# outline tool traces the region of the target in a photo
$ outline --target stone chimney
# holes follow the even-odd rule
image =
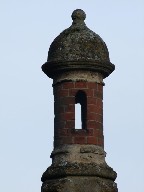
[[[116,192],[118,191],[116,183],[114,182],[116,178],[116,173],[113,169],[109,167],[105,161],[106,154],[104,150],[103,121],[103,85],[104,87],[103,79],[109,76],[114,71],[115,67],[110,61],[109,57],[109,53],[106,45],[102,38],[87,27],[84,21],[86,17],[85,11],[78,9],[72,13],[72,25],[58,36],[55,39],[52,43],[49,49],[47,62],[42,65],[43,72],[49,77],[53,79],[54,107],[54,148],[51,154],[52,164],[42,175],[42,192]],[[78,103],[81,107],[81,127],[75,127],[75,108]]]

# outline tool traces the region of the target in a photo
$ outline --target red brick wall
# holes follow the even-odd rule
[[[89,82],[80,81],[76,82],[63,82],[59,84],[54,85],[54,111],[55,115],[54,122],[54,147],[55,147],[62,144],[93,144],[98,145],[103,147],[104,143],[103,132],[103,101],[102,103],[103,97],[103,85],[98,83],[93,82]],[[87,112],[86,129],[75,129],[75,97],[76,93],[80,90],[84,91],[87,97]]]

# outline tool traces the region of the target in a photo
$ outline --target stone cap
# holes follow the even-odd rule
[[[106,45],[102,38],[87,27],[84,21],[86,17],[86,15],[84,11],[80,9],[76,9],[78,10],[73,11],[72,16],[71,16],[73,21],[71,26],[67,29],[63,31],[60,35],[56,37],[50,46],[49,50],[48,55],[47,61],[42,67],[43,72],[47,74],[50,78],[54,78],[57,74],[62,73],[66,71],[81,69],[84,70],[96,71],[97,72],[102,73],[104,78],[114,71],[115,67],[110,61],[109,57],[109,53]]]

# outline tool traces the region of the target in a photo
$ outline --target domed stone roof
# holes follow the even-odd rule
[[[72,18],[73,22],[71,26],[67,29],[63,31],[60,35],[56,37],[50,46],[48,54],[48,58],[46,63],[42,66],[42,70],[50,77],[51,77],[56,73],[59,71],[67,71],[71,69],[74,69],[79,68],[77,69],[91,70],[103,73],[104,77],[107,77],[114,69],[114,65],[110,63],[109,54],[107,47],[105,43],[99,35],[98,35],[87,27],[84,21],[86,17],[86,15],[84,11],[80,9],[76,9],[72,14]]]

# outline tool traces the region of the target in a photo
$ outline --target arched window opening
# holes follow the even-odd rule
[[[84,91],[78,91],[75,97],[75,129],[86,129],[86,125],[87,113],[87,99],[86,95]]]

